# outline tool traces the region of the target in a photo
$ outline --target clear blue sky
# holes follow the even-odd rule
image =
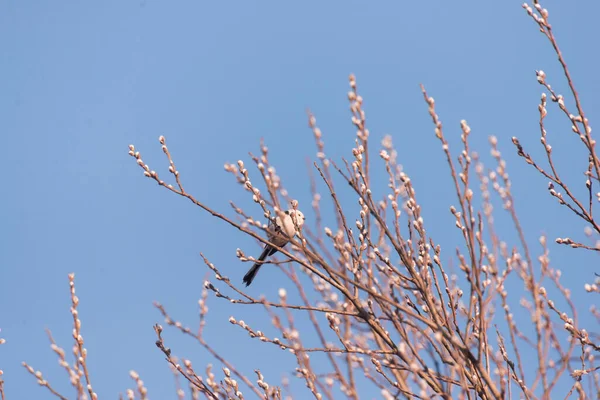
[[[305,109],[311,107],[324,133],[329,155],[338,159],[353,147],[354,137],[346,98],[348,73],[356,73],[374,143],[392,133],[402,163],[415,184],[429,228],[441,242],[447,238],[449,258],[456,233],[448,207],[454,203],[446,166],[418,86],[422,82],[435,99],[448,136],[457,149],[460,119],[467,119],[472,127],[472,146],[488,157],[487,136],[496,134],[513,179],[516,202],[530,240],[542,234],[583,238],[583,225],[546,195],[546,182],[516,158],[509,138],[516,135],[534,154],[541,156],[536,111],[541,91],[533,71],[543,68],[555,89],[566,94],[566,87],[551,48],[517,1],[401,2],[297,2],[107,1],[94,3],[66,1],[4,1],[0,6],[0,133],[2,140],[2,200],[0,210],[0,336],[8,340],[0,349],[0,362],[9,399],[48,398],[19,364],[25,360],[41,371],[64,395],[72,396],[66,376],[49,347],[43,329],[50,328],[61,346],[71,348],[71,321],[67,274],[75,271],[83,328],[95,390],[103,397],[113,398],[133,385],[127,372],[134,368],[146,382],[152,399],[175,398],[172,377],[154,343],[153,323],[162,321],[151,301],[161,301],[174,316],[195,328],[198,301],[206,270],[198,254],[201,250],[232,279],[240,279],[247,267],[235,258],[236,247],[257,251],[256,243],[147,180],[126,152],[133,142],[151,166],[166,175],[166,164],[156,138],[165,135],[188,190],[211,206],[230,214],[229,199],[260,215],[250,200],[223,169],[224,161],[248,160],[247,151],[257,151],[261,136],[269,146],[272,160],[295,197],[308,207],[310,196],[305,164],[315,153],[311,131],[307,127]],[[598,1],[545,2],[592,124],[600,107],[597,38]],[[273,385],[294,364],[279,364],[281,352],[258,344],[226,321],[230,315],[265,326],[267,321],[252,308],[233,308],[211,297],[207,339],[249,375],[259,367]],[[582,287],[597,269],[596,256],[551,244],[551,258],[584,310],[594,298],[581,295]],[[549,132],[557,160],[564,167],[577,166],[564,174],[583,194],[585,156],[564,119]],[[193,341],[169,329],[165,336],[176,355],[190,357],[198,368],[212,361]],[[263,272],[249,292],[276,296],[278,271]],[[296,394],[304,393],[300,382]]]

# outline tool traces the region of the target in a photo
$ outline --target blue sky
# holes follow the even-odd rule
[[[0,330],[7,343],[0,348],[0,362],[9,398],[39,398],[46,394],[19,364],[26,359],[67,396],[71,396],[64,371],[60,370],[43,331],[49,327],[61,346],[70,348],[71,321],[67,274],[75,271],[84,334],[95,389],[101,396],[112,397],[134,385],[127,372],[135,368],[147,384],[153,399],[175,398],[172,378],[154,343],[153,324],[161,320],[151,301],[161,301],[176,318],[193,327],[197,321],[197,305],[206,271],[198,252],[202,251],[232,279],[241,278],[247,266],[235,259],[235,248],[259,251],[254,242],[147,180],[127,153],[127,145],[134,143],[146,162],[166,176],[166,164],[156,138],[165,135],[188,191],[212,207],[230,214],[229,199],[259,215],[250,199],[223,169],[223,163],[248,158],[248,151],[257,152],[260,137],[268,144],[273,164],[302,205],[311,202],[305,160],[315,158],[314,142],[304,112],[310,107],[324,133],[328,155],[338,160],[353,148],[354,134],[346,97],[348,73],[356,73],[374,144],[390,133],[398,149],[399,159],[413,180],[431,232],[452,245],[456,233],[448,207],[454,203],[447,168],[419,89],[422,82],[434,98],[448,138],[457,149],[460,119],[467,119],[473,131],[471,145],[488,157],[487,136],[496,134],[513,180],[513,190],[528,238],[534,241],[542,233],[583,239],[583,224],[545,194],[546,182],[516,158],[509,137],[518,136],[531,153],[540,157],[537,105],[541,91],[533,71],[543,68],[556,91],[568,94],[553,50],[517,1],[492,2],[276,2],[139,1],[70,2],[2,1],[0,13],[0,129],[2,140],[3,201],[0,210]],[[569,4],[547,1],[551,19],[592,124],[599,105],[600,81],[597,74],[596,23],[600,3],[589,1]],[[222,353],[250,374],[258,366],[272,383],[278,382],[283,368],[272,361],[282,354],[253,341],[226,321],[231,315],[261,324],[269,322],[254,309],[233,308],[210,297],[207,336]],[[585,155],[566,121],[551,116],[554,130],[549,132],[557,162],[563,166],[564,178],[584,194]],[[592,255],[551,244],[551,258],[584,310],[595,299],[581,294],[583,282],[590,282],[598,260]],[[195,343],[169,329],[165,337],[175,353],[192,359],[197,367],[213,361]],[[278,287],[264,270],[249,292],[275,296]],[[293,387],[302,394],[302,383]]]

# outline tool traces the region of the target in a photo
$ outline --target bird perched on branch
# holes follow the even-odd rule
[[[292,209],[286,211],[276,218],[276,225],[270,222],[267,231],[268,240],[275,245],[279,247],[284,247],[298,232],[304,223],[305,218],[302,212]],[[251,284],[264,261],[268,257],[276,253],[278,250],[270,245],[266,244],[263,251],[257,261],[244,276],[243,281],[248,287]]]

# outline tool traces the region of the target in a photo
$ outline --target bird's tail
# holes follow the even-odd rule
[[[243,278],[243,282],[248,286],[251,284],[259,270],[262,265],[262,262],[270,255],[274,254],[277,250],[268,245],[266,245],[258,260],[248,271]]]

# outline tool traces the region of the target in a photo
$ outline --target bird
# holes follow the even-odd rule
[[[300,210],[291,209],[282,213],[283,220],[278,216],[275,221],[276,225],[271,221],[267,229],[267,237],[270,242],[279,247],[283,247],[293,238],[304,223],[305,219],[304,215]],[[248,271],[243,278],[246,287],[250,285],[254,279],[264,260],[278,251],[277,249],[266,243],[263,251],[257,261]]]

